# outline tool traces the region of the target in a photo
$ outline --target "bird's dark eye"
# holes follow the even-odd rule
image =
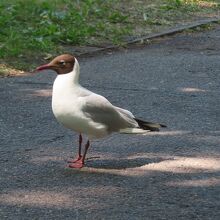
[[[62,61],[59,61],[59,63],[62,67],[63,66],[66,64],[64,60],[60,60]]]

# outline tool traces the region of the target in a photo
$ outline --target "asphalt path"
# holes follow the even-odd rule
[[[50,71],[22,77],[6,78],[0,78],[0,219],[118,219],[122,220],[149,219],[194,219],[215,220],[220,219],[220,79],[220,26],[215,29],[202,33],[179,34],[175,36],[163,39],[146,46],[100,54],[93,57],[79,59],[81,70],[80,80],[82,85],[93,91],[103,95],[115,105],[128,109],[134,113],[137,117],[167,124],[168,128],[158,133],[154,132],[146,136],[114,134],[106,138],[92,142],[85,168],[80,170],[66,168],[66,159],[77,153],[77,135],[59,125],[56,121],[51,110],[51,95],[52,83],[56,76]]]

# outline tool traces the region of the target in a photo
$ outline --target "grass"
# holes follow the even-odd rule
[[[126,36],[138,36],[147,34],[153,32],[157,32],[170,26],[200,18],[217,16],[219,14],[220,4],[219,0],[208,0],[204,1],[198,0],[122,0],[120,1],[114,0],[16,0],[0,0],[0,59],[1,63],[9,65],[15,68],[27,70],[33,67],[28,64],[38,62],[40,57],[51,56],[65,52],[65,47],[78,45],[82,46],[89,45],[95,45],[100,46],[112,44],[123,45]],[[0,67],[0,74],[3,72]]]
[[[21,60],[26,57],[35,56],[40,56],[51,51],[57,53],[62,50],[61,45],[81,45],[103,43],[108,41],[111,39],[114,44],[120,41],[120,37],[128,33],[128,26],[126,25],[122,27],[124,21],[126,23],[126,16],[114,9],[109,10],[113,3],[113,1],[106,2],[101,0],[88,0],[82,1],[60,0],[49,0],[45,1],[41,0],[1,0],[0,5],[0,59],[15,57]]]
[[[208,18],[220,16],[220,0],[208,0],[204,1],[200,0],[146,0],[144,1],[130,0],[129,3],[125,10],[126,10],[125,14],[130,14],[128,22],[132,24],[138,24],[136,25],[132,25],[132,35],[145,35],[154,32],[158,32],[177,25],[185,23],[189,23],[195,20],[203,19]],[[126,0],[122,1],[118,1],[124,4],[127,2]]]

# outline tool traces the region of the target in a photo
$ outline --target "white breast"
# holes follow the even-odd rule
[[[78,89],[76,85],[73,85],[73,82],[70,81],[70,76],[69,74],[65,74],[63,75],[59,75],[54,82],[53,88],[52,101],[52,109],[55,116],[58,121],[66,127],[76,131],[79,131],[79,125],[82,124],[82,118],[83,118],[80,111],[80,104],[78,101],[77,91]]]
[[[85,116],[81,110],[84,103],[84,97],[90,94],[91,92],[83,88],[77,83],[73,83],[71,79],[71,74],[58,75],[53,85],[52,104],[52,109],[57,121],[67,128],[80,133],[87,134],[90,138],[107,136],[107,132],[105,126],[100,125],[96,124]]]

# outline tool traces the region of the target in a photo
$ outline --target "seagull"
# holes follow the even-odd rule
[[[131,112],[125,109],[117,107],[112,104],[104,97],[90,91],[79,84],[80,67],[76,58],[69,54],[64,54],[54,58],[50,63],[40,66],[36,69],[37,71],[52,70],[56,72],[57,76],[53,84],[52,101],[52,110],[55,117],[60,124],[69,129],[78,133],[79,135],[78,155],[76,159],[68,161],[70,168],[82,168],[84,165],[87,152],[90,146],[90,141],[98,138],[102,138],[114,132],[129,134],[141,134],[143,135],[151,131],[159,131],[159,128],[167,126],[162,124],[149,122],[136,118]],[[84,148],[84,152],[82,154],[82,145],[83,139],[82,134],[88,138]]]

